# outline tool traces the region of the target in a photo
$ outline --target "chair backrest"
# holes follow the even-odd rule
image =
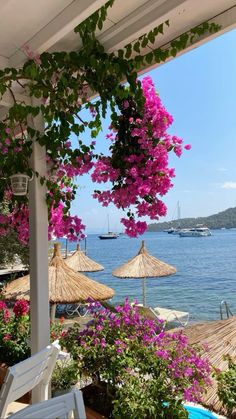
[[[0,418],[4,418],[8,404],[16,400],[37,386],[40,389],[42,401],[48,399],[48,386],[56,361],[60,348],[57,342],[55,342],[27,359],[9,368],[0,392]]]
[[[141,305],[138,305],[138,310],[139,314],[148,319],[155,320],[159,319],[158,318],[158,313],[157,313],[150,307],[145,306]]]
[[[46,419],[65,419],[70,417],[72,410],[74,414],[74,419],[86,419],[85,407],[84,405],[82,393],[80,390],[75,390],[73,392],[38,403],[25,408],[10,416],[8,419],[37,419],[41,418]]]

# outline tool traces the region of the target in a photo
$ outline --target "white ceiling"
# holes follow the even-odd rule
[[[70,50],[79,48],[80,44],[79,36],[73,33],[73,28],[93,12],[104,4],[107,0],[4,0],[0,0],[0,56],[9,59],[9,64],[17,66],[25,60],[25,56],[21,49],[23,45],[29,44],[32,50],[41,53],[46,50]],[[210,19],[217,21],[222,13],[224,14],[224,22],[222,30],[227,30],[234,26],[236,21],[236,0],[115,0],[113,7],[109,9],[107,21],[102,32],[97,35],[108,50],[113,50],[123,46],[167,19],[170,19],[170,28],[160,37],[157,45],[162,45],[194,26]],[[2,59],[3,66],[6,62]]]

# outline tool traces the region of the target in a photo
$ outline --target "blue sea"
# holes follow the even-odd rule
[[[190,312],[190,322],[206,320],[220,320],[220,301],[226,300],[234,314],[236,314],[236,230],[213,230],[211,237],[187,237],[181,238],[177,235],[173,235],[162,232],[148,233],[137,239],[131,239],[124,235],[115,240],[100,240],[97,235],[88,235],[86,241],[87,255],[104,266],[106,270],[93,273],[86,273],[92,278],[111,287],[116,291],[112,302],[122,302],[127,295],[132,300],[136,299],[142,303],[142,283],[140,279],[120,279],[112,276],[112,270],[121,265],[137,254],[141,244],[141,239],[145,240],[145,245],[150,254],[176,267],[177,273],[169,277],[151,278],[146,280],[147,305],[155,307],[157,306]],[[69,250],[75,249],[75,244],[69,242]],[[83,251],[86,243],[83,241],[81,247]]]

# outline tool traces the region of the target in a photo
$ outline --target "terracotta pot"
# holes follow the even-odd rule
[[[106,383],[101,382],[99,383],[92,383],[80,389],[82,390],[84,401],[86,408],[87,419],[106,419],[110,416],[112,408],[112,398],[107,396],[107,387]]]
[[[8,366],[5,364],[0,364],[0,387],[1,387],[3,383],[7,372]],[[30,391],[16,401],[22,403],[26,404],[30,404],[31,402],[31,392]]]
[[[85,407],[86,414],[86,418],[89,419],[106,419],[106,417],[100,414],[92,409],[88,407]]]

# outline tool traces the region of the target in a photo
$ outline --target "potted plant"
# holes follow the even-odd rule
[[[30,332],[29,314],[29,306],[26,300],[19,300],[14,304],[13,309],[11,314],[6,305],[5,301],[0,301],[0,363],[11,366],[25,359],[30,356],[29,336]]]
[[[2,384],[6,374],[8,367],[16,364],[24,360],[29,357],[31,353],[30,346],[30,328],[29,307],[29,303],[25,300],[19,300],[15,302],[11,311],[8,309],[5,301],[0,300],[0,384]],[[53,341],[59,338],[61,334],[63,326],[63,319],[60,319],[60,321],[55,323],[51,322],[51,340]]]
[[[116,312],[112,312],[108,309],[101,309],[93,313],[93,319],[81,332],[76,324],[65,333],[61,339],[61,345],[66,347],[78,364],[80,376],[90,377],[92,383],[83,389],[85,404],[107,417],[120,418],[173,418],[178,419],[187,418],[188,414],[183,405],[184,400],[199,401],[206,385],[209,384],[210,367],[207,360],[201,356],[201,348],[197,347],[193,348],[188,344],[187,339],[182,333],[162,332],[162,321],[157,322],[146,319],[139,314],[136,305],[130,305],[127,299],[124,305],[116,307]]]
[[[61,360],[58,360],[53,371],[51,382],[52,393],[53,397],[61,395],[71,391],[73,387],[77,384],[78,380],[78,364],[75,360],[71,359],[65,359]]]
[[[3,383],[8,367],[22,361],[30,356],[29,335],[30,331],[29,316],[28,314],[29,310],[29,304],[24,300],[19,300],[14,305],[12,315],[9,311],[4,301],[0,301],[0,385]],[[31,397],[30,393],[28,393],[20,399],[18,400],[24,403],[29,403]]]

